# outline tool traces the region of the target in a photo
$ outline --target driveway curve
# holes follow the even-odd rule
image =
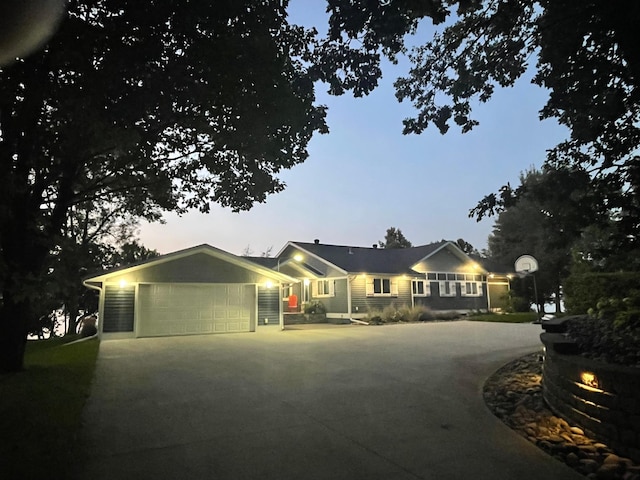
[[[584,478],[542,452],[501,423],[487,409],[480,394],[485,379],[500,366],[517,357],[541,349],[538,325],[458,322],[371,327],[347,326],[293,331],[106,341],[101,344],[95,379],[85,411],[82,438],[85,451],[78,461],[76,478],[107,479],[260,479],[403,480],[408,479],[567,480]]]

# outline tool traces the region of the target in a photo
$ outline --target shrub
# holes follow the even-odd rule
[[[574,274],[568,277],[564,284],[564,295],[565,305],[568,311],[573,314],[586,314],[590,309],[595,313],[601,310],[624,308],[628,309],[633,306],[640,307],[640,272],[627,272],[605,273],[594,272],[583,274]],[[616,304],[613,300],[621,302]]]
[[[324,305],[319,301],[316,300],[309,303],[305,304],[304,309],[304,313],[307,314],[322,314],[326,313],[326,309]]]
[[[396,308],[394,304],[392,304],[385,307],[382,312],[382,318],[384,322],[389,323],[394,323],[399,321],[399,317]]]
[[[386,306],[383,310],[376,309],[374,308],[370,309],[365,319],[367,321],[371,324],[377,325],[383,323],[413,322],[434,320],[437,316],[428,307],[421,305],[411,307],[404,305],[398,308],[394,304]]]
[[[98,332],[96,326],[91,324],[84,324],[82,328],[80,334],[81,338],[84,338],[92,336],[97,334]]]
[[[506,307],[505,309],[508,313],[525,312],[529,312],[531,309],[531,305],[529,301],[525,298],[514,294],[513,291],[510,291],[501,299],[505,300]]]

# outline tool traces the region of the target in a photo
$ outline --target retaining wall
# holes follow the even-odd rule
[[[640,463],[640,369],[609,364],[588,359],[578,354],[565,352],[572,351],[567,345],[571,343],[561,334],[543,333],[540,338],[545,346],[545,355],[543,369],[543,391],[544,399],[553,410],[568,421],[581,427],[589,434],[607,444],[620,454]]]

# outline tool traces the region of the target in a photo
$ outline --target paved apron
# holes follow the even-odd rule
[[[77,479],[216,479],[393,480],[408,479],[567,480],[584,478],[511,431],[488,411],[480,394],[485,378],[506,362],[541,348],[538,325],[458,322],[370,327],[350,326],[272,332],[107,341],[101,343],[96,376],[84,414],[83,443],[86,451],[78,458]]]

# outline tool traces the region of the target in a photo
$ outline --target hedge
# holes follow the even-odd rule
[[[617,272],[615,273],[597,273],[575,274],[568,277],[564,284],[564,300],[567,311],[572,314],[585,314],[591,309],[598,310],[598,302],[604,299],[621,299],[637,297],[640,292],[640,272]]]

